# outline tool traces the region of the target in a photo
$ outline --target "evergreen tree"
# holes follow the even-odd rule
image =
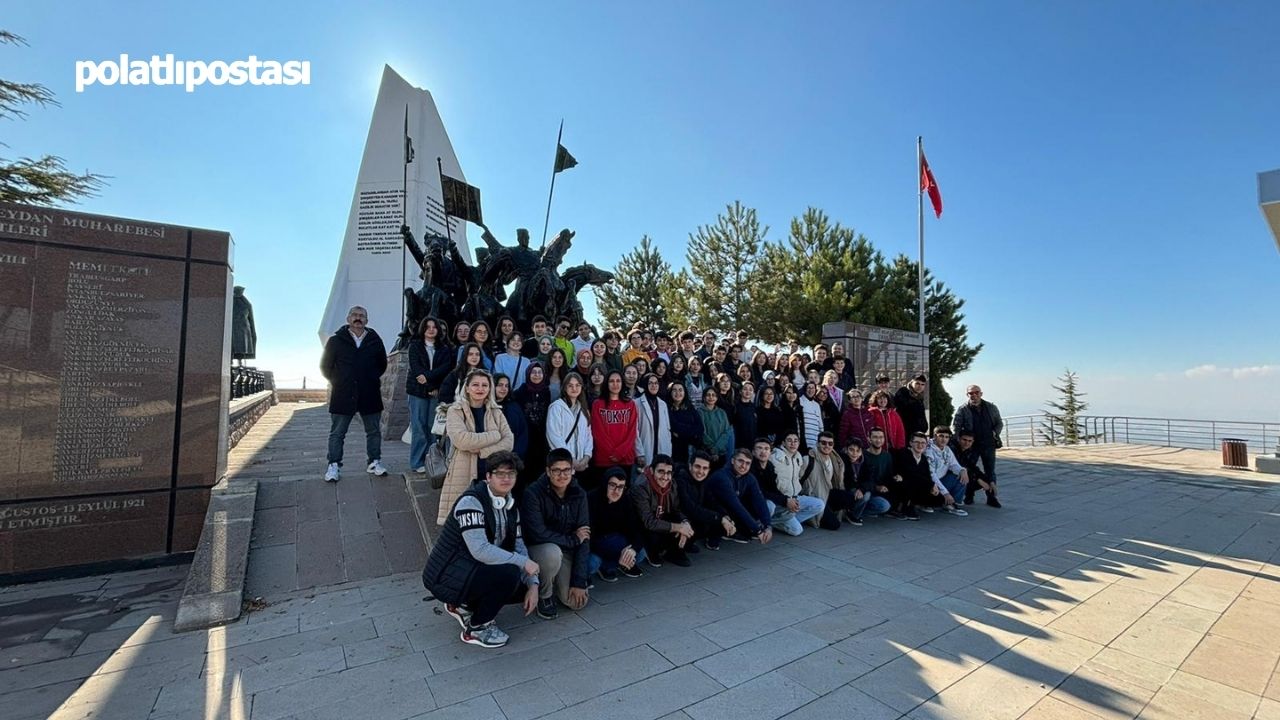
[[[884,259],[864,237],[830,220],[823,211],[810,207],[803,215],[792,220],[786,240],[766,243],[758,269],[761,282],[754,284],[752,295],[752,324],[744,329],[763,340],[780,343],[793,338],[807,346],[821,341],[823,323],[842,320],[864,322],[880,298],[878,292],[883,282]]]
[[[1087,394],[1078,390],[1078,375],[1066,368],[1063,375],[1059,379],[1060,385],[1050,386],[1059,393],[1060,400],[1046,403],[1052,411],[1046,411],[1047,420],[1042,422],[1038,432],[1043,440],[1050,445],[1072,445],[1096,439],[1100,435],[1090,434],[1085,432],[1080,418],[1088,407],[1088,403],[1081,399]]]
[[[940,281],[935,281],[927,266],[925,272],[925,329],[930,338],[930,418],[933,425],[949,423],[955,413],[951,398],[942,385],[942,380],[966,371],[984,344],[969,345],[963,312],[964,300],[957,297]],[[874,313],[861,323],[919,331],[917,263],[900,254],[886,269],[882,297],[874,306]]]
[[[615,282],[593,288],[604,328],[619,328],[625,333],[635,322],[644,322],[650,328],[668,328],[668,316],[663,297],[664,289],[671,288],[673,277],[670,265],[653,245],[650,237],[646,234],[635,249],[622,256],[613,270]]]
[[[686,256],[688,267],[676,275],[673,285],[675,305],[672,319],[680,326],[690,324],[724,331],[753,328],[751,297],[758,282],[757,263],[761,247],[769,228],[760,224],[755,210],[735,201],[712,225],[700,226],[690,236]]]
[[[46,155],[38,159],[23,157],[11,161],[0,157],[0,201],[5,201],[37,205],[51,205],[59,201],[73,202],[78,198],[92,196],[103,186],[103,177],[88,173],[81,175],[69,171],[61,157]],[[43,107],[59,105],[50,90],[41,84],[23,83],[0,79],[0,118],[23,119],[28,115],[21,105],[31,103]],[[27,45],[22,37],[8,31],[0,30],[0,44]]]

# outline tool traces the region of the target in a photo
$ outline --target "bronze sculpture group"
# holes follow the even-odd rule
[[[473,266],[465,262],[453,240],[434,234],[425,235],[421,247],[407,225],[400,228],[404,243],[421,269],[422,286],[418,291],[405,287],[405,324],[401,334],[401,347],[425,317],[438,317],[451,327],[459,321],[471,322],[482,319],[496,329],[499,317],[507,314],[522,332],[529,333],[534,317],[541,315],[552,321],[566,316],[575,327],[582,319],[582,306],[577,297],[578,291],[589,285],[601,285],[613,281],[613,274],[588,263],[570,267],[561,272],[559,268],[571,245],[574,233],[567,229],[562,230],[541,250],[530,249],[528,229],[517,229],[517,243],[512,246],[502,246],[488,229],[482,225],[485,247],[477,250],[477,263]],[[513,284],[509,298],[505,287]]]

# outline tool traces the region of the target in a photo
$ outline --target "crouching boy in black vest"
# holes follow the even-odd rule
[[[462,626],[461,641],[487,648],[503,647],[510,637],[495,625],[494,618],[505,604],[522,603],[526,616],[534,611],[538,601],[539,565],[531,560],[521,535],[519,510],[511,492],[523,463],[514,452],[500,451],[487,457],[487,479],[475,482],[457,500],[434,545],[423,573],[423,584]]]

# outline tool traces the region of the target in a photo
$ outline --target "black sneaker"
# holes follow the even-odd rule
[[[630,578],[639,578],[643,576],[644,572],[638,563],[629,568],[619,568],[620,573]]]
[[[658,568],[662,567],[663,563],[661,558],[654,555],[647,555],[646,561],[651,567]]]
[[[539,598],[537,609],[537,613],[541,618],[549,620],[554,619],[558,616],[558,607],[554,596],[544,598]]]
[[[918,521],[920,518],[917,509],[914,507],[907,507],[903,514],[904,519],[911,521]]]
[[[859,527],[863,526],[865,524],[861,518],[849,518],[848,523],[854,526]]]
[[[986,504],[994,508],[1000,508],[1003,507],[995,495],[988,494]]]
[[[609,583],[614,583],[618,581],[618,574],[616,570],[605,570],[604,568],[600,568],[597,572],[598,577],[603,581]]]
[[[749,544],[751,540],[750,536],[745,536],[740,533],[737,534],[726,536],[726,539],[732,542],[740,544]]]
[[[892,509],[884,513],[884,516],[889,518],[902,520],[906,517],[899,511],[895,509]]]
[[[692,563],[688,556],[684,550],[671,550],[666,553],[666,560],[679,567],[690,567]]]
[[[697,554],[700,552],[700,548],[693,542],[687,542],[683,549],[685,553],[692,554]]]
[[[720,548],[720,537],[707,537],[704,542],[706,548],[710,551],[718,551]]]
[[[966,495],[964,499],[964,505],[973,505],[975,501],[974,495]]]

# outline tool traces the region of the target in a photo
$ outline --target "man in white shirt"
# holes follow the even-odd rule
[[[933,432],[933,440],[927,447],[924,454],[928,460],[933,483],[944,496],[943,511],[958,516],[967,516],[968,512],[958,507],[956,499],[965,497],[966,487],[969,481],[967,470],[960,464],[949,445],[951,430],[946,426],[936,426]],[[925,512],[931,512],[932,508],[922,507]]]

